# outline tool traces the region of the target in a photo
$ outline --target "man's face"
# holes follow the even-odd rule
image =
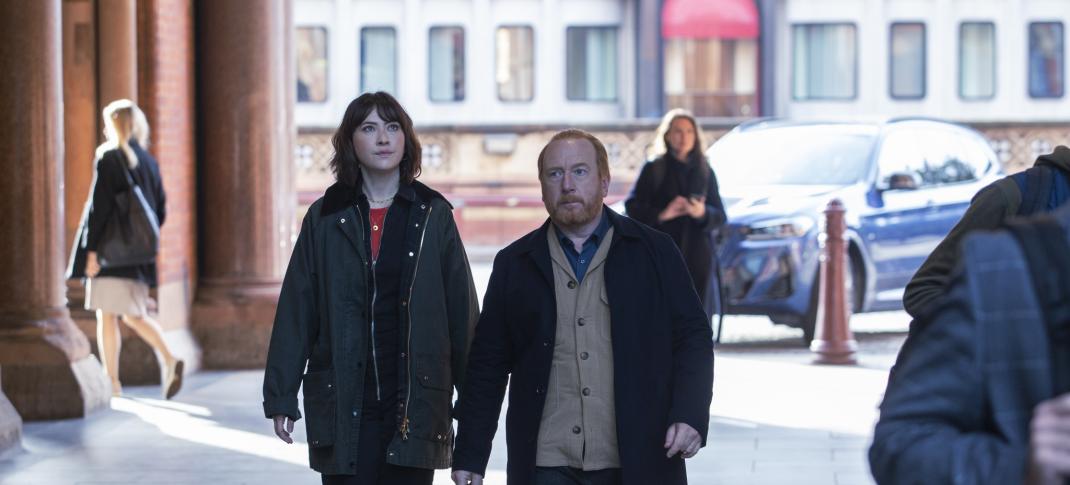
[[[597,165],[595,149],[587,139],[564,139],[552,142],[547,149],[539,177],[541,184],[543,201],[552,221],[563,227],[575,227],[582,226],[594,220],[598,215],[604,199],[608,192],[609,180],[608,174],[599,174]]]

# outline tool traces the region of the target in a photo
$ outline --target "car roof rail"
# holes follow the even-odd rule
[[[917,121],[925,121],[949,124],[960,124],[958,123],[947,119],[930,116],[913,115],[911,116],[898,116],[889,118],[884,122],[887,124],[902,122]]]
[[[743,122],[736,126],[736,129],[741,130],[746,130],[754,127],[762,123],[773,121],[778,121],[784,119],[776,116],[764,116],[747,120]]]

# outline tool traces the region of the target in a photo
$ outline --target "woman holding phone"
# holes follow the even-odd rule
[[[724,224],[726,217],[716,178],[703,152],[703,136],[694,116],[684,109],[673,109],[663,117],[649,153],[650,159],[643,167],[632,191],[625,203],[627,215],[671,236],[682,252],[699,296],[705,301],[714,257],[712,231]],[[714,288],[720,283],[713,281]]]

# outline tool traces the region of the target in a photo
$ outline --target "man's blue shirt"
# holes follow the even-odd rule
[[[582,281],[591,261],[598,249],[600,243],[610,228],[610,223],[607,214],[603,208],[601,219],[595,230],[584,243],[580,252],[576,251],[571,240],[555,225],[560,242],[566,256],[575,274],[578,281]]]

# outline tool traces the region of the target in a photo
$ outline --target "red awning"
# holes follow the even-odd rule
[[[681,38],[704,39],[710,38],[731,39],[756,39],[759,34],[759,17],[754,0],[665,0],[662,13],[662,34],[664,38]]]

